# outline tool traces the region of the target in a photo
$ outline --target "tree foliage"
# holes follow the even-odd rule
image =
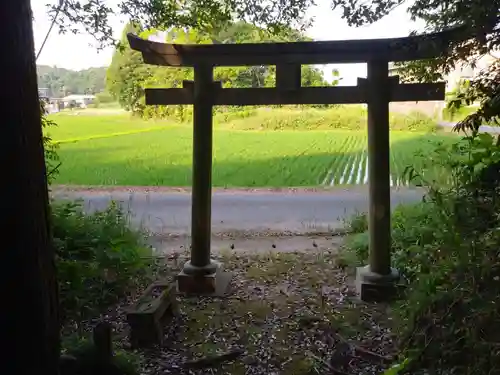
[[[112,94],[122,107],[145,117],[169,117],[173,116],[180,120],[185,120],[191,111],[185,106],[166,106],[156,107],[146,106],[144,102],[144,87],[181,87],[183,80],[193,80],[193,71],[189,68],[167,67],[157,67],[144,64],[140,53],[131,50],[127,43],[123,43],[121,48],[117,48],[115,52],[107,74],[107,89]],[[153,35],[164,38],[166,42],[203,44],[218,43],[238,43],[301,40],[307,39],[303,34],[295,30],[286,29],[283,33],[274,34],[265,29],[256,27],[245,22],[237,22],[212,35],[192,29],[171,28],[167,33],[154,29],[143,31],[131,24],[126,26],[122,35],[122,41],[125,41],[126,33],[131,31],[145,38]],[[214,79],[220,81],[224,87],[242,88],[247,87],[270,87],[275,85],[275,66],[244,66],[242,67],[219,67],[214,70]],[[329,84],[325,79],[321,70],[311,66],[302,66],[302,86],[328,86]],[[334,76],[339,74],[334,70]]]
[[[467,65],[475,66],[478,60],[483,56],[499,50],[500,42],[500,0],[418,0],[411,2],[404,0],[377,0],[361,2],[346,0],[333,0],[333,8],[342,8],[344,18],[352,25],[360,25],[374,22],[385,16],[395,7],[409,4],[408,12],[413,20],[424,20],[426,32],[438,31],[455,26],[463,26],[465,35],[469,36],[464,41],[455,43],[437,59],[410,62],[398,65],[398,72],[403,79],[411,81],[434,81],[442,78],[456,67]],[[480,108],[477,113],[466,118],[458,124],[457,130],[470,129],[476,130],[481,123],[490,122],[500,115],[500,93],[499,66],[498,61],[481,72],[479,76],[470,83],[469,88],[459,96],[450,104],[455,107],[473,101],[480,102]]]
[[[243,0],[146,0],[121,0],[114,2],[103,0],[66,0],[56,21],[59,26],[60,32],[77,32],[81,29],[94,36],[100,47],[115,43],[111,21],[112,17],[118,15],[125,16],[130,21],[144,29],[167,29],[173,27],[186,27],[206,31],[211,33],[216,32],[228,24],[236,20],[243,20],[253,24],[267,27],[274,32],[278,32],[290,26],[297,28],[305,27],[310,22],[306,16],[306,10],[315,2],[311,0],[281,0],[277,1]],[[49,5],[50,12],[54,18],[59,5]]]
[[[106,87],[109,92],[119,103],[125,109],[131,111],[136,111],[136,106],[139,100],[143,95],[143,91],[140,87],[144,80],[151,75],[151,67],[147,65],[143,64],[141,54],[129,48],[125,42],[127,33],[130,32],[138,33],[140,31],[132,24],[127,24],[124,29],[121,40],[123,44],[124,48],[117,48],[112,58],[111,64],[108,68],[106,78]]]
[[[476,133],[481,125],[485,123],[499,125],[500,115],[500,60],[496,60],[489,68],[481,72],[475,80],[467,85],[465,90],[458,92],[454,100],[451,100],[449,106],[452,108],[458,108],[464,104],[469,105],[479,101],[480,105],[477,111],[458,123],[456,127],[457,130],[465,130],[469,129]]]
[[[47,128],[50,127],[57,126],[57,124],[52,120],[48,118],[45,109],[45,105],[42,101],[40,104],[41,108],[41,123],[43,131],[43,137],[42,139],[44,148],[44,152],[46,171],[46,175],[48,184],[52,183],[58,172],[58,169],[61,164],[58,153],[58,145],[52,141],[52,138],[47,133]]]
[[[105,87],[106,67],[92,68],[79,71],[75,71],[62,68],[48,66],[42,65],[37,66],[38,86],[42,88],[49,88],[49,97],[60,97],[72,94],[94,94],[103,91]]]

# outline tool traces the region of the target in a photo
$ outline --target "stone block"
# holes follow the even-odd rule
[[[154,345],[163,345],[164,328],[178,312],[178,308],[176,298],[176,289],[175,284],[164,282],[156,282],[149,286],[137,301],[127,310],[127,322],[130,327],[130,343],[133,348],[137,348],[148,347]]]

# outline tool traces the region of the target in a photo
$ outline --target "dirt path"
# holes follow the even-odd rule
[[[283,253],[304,252],[308,252],[315,251],[319,253],[326,252],[336,253],[343,241],[343,235],[327,233],[322,234],[316,233],[298,235],[289,233],[245,233],[237,232],[232,234],[216,235],[212,236],[211,247],[212,254],[226,254],[230,253],[249,254],[277,252]],[[156,254],[179,254],[189,249],[190,243],[190,239],[188,235],[175,236],[163,235],[151,235],[150,242]]]

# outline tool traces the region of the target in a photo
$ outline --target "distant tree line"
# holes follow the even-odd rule
[[[292,29],[285,30],[279,34],[272,34],[266,30],[242,21],[227,25],[210,34],[201,32],[191,29],[171,28],[167,31],[163,32],[153,29],[149,30],[143,30],[132,24],[127,24],[123,32],[120,47],[116,49],[110,66],[107,72],[107,90],[120,104],[123,108],[145,117],[175,117],[181,120],[189,116],[190,109],[185,106],[146,106],[144,100],[144,87],[181,87],[183,80],[193,80],[193,70],[188,68],[160,67],[143,64],[141,53],[131,50],[126,39],[126,33],[131,32],[145,38],[154,35],[156,41],[160,37],[164,42],[198,44],[228,43],[268,42],[275,41],[302,41],[309,40],[304,34]],[[224,87],[269,87],[275,85],[275,66],[245,66],[243,67],[217,67],[214,72],[214,78],[222,83]],[[329,82],[325,77],[321,69],[311,66],[302,66],[302,86],[329,86],[338,84],[338,71],[332,71],[333,80]]]
[[[48,88],[48,95],[51,97],[63,97],[72,94],[95,94],[105,90],[106,78],[106,67],[91,68],[83,70],[77,71],[62,68],[43,65],[37,65],[38,88]]]

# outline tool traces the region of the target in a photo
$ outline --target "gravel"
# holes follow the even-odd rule
[[[146,375],[167,374],[312,374],[379,374],[388,367],[395,350],[393,340],[389,307],[382,304],[367,304],[357,301],[351,278],[335,264],[335,252],[328,252],[248,254],[229,253],[216,256],[232,274],[231,290],[227,297],[221,298],[202,297],[196,298],[178,297],[180,314],[165,328],[165,345],[138,352],[142,359],[142,373]],[[115,347],[128,350],[127,331],[124,308],[133,302],[131,297],[111,309],[101,317],[113,323],[116,336]],[[225,362],[212,368],[186,369],[185,364],[198,358],[220,355],[232,350],[241,350],[245,352],[232,362]],[[158,278],[172,278],[187,258],[184,253],[158,260]],[[87,331],[98,319],[82,323]]]

